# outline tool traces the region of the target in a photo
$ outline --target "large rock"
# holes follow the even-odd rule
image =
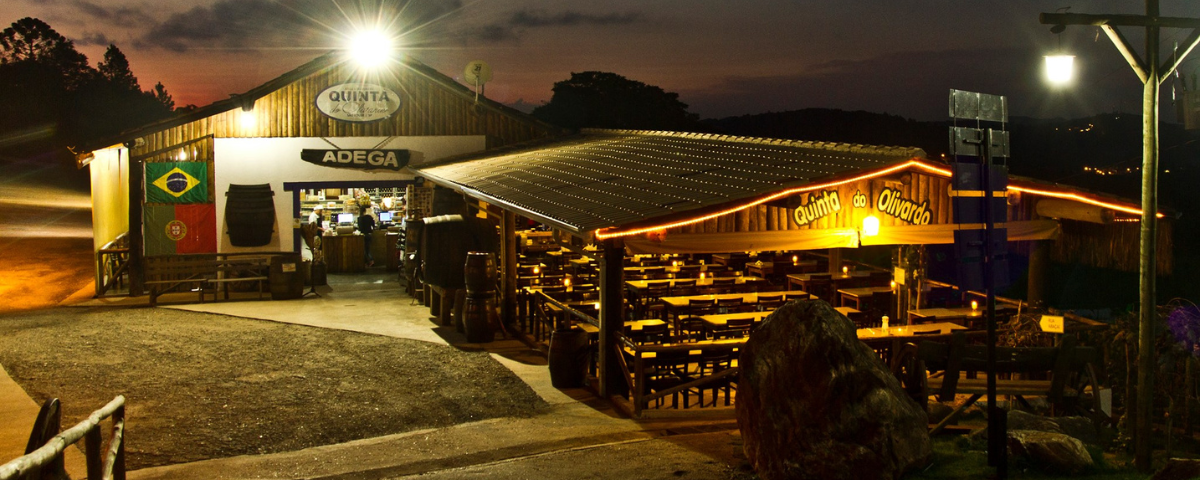
[[[1095,445],[1100,445],[1102,441],[1093,422],[1085,417],[1047,417],[1018,410],[1013,410],[1007,412],[1007,431],[1026,430],[1063,434],[1078,439],[1086,444]],[[973,431],[968,437],[968,443],[971,448],[986,449],[987,427]]]
[[[1200,478],[1200,460],[1192,459],[1170,458],[1162,469],[1154,474],[1150,480],[1190,480]]]
[[[893,375],[871,349],[857,340],[855,326],[826,303],[819,301],[794,301],[772,313],[752,335],[741,352],[736,409],[747,458],[763,479],[855,479],[897,479],[908,469],[927,464],[932,451],[927,429],[927,416],[920,406],[907,396]]]
[[[1027,462],[1041,470],[1050,473],[1075,475],[1093,465],[1093,460],[1081,441],[1065,434],[1028,430],[1009,430],[1008,435],[1008,448],[1014,457],[1025,457]]]

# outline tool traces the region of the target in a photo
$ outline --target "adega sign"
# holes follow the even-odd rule
[[[345,83],[332,86],[322,91],[316,99],[316,105],[319,111],[332,118],[350,122],[371,122],[388,118],[400,108],[401,102],[399,95],[393,91],[382,86],[368,83]]]
[[[367,170],[384,169],[397,171],[409,164],[410,154],[409,150],[390,149],[386,150],[377,150],[363,149],[359,150],[345,149],[333,150],[303,149],[301,153],[301,159],[307,162],[329,167]]]

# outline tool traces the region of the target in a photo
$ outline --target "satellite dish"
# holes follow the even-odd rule
[[[492,71],[489,65],[485,62],[476,60],[467,64],[464,73],[464,77],[467,82],[477,87],[481,87],[492,79]]]

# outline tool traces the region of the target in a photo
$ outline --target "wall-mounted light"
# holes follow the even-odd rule
[[[879,234],[880,223],[879,219],[873,215],[863,218],[862,229],[862,236],[875,236]]]
[[[239,113],[239,124],[243,130],[250,130],[255,128],[256,124],[256,114],[252,111],[246,111],[244,110]]]

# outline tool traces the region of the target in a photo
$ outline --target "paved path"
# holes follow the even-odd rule
[[[666,421],[636,421],[616,416],[610,406],[580,389],[559,390],[550,384],[548,369],[518,348],[489,345],[495,359],[515,373],[551,406],[549,412],[532,418],[501,418],[274,454],[224,458],[131,471],[130,479],[198,479],[301,478],[338,479],[397,478],[419,475],[437,479],[490,477],[501,478],[729,478],[732,464],[739,464],[736,427],[730,412]],[[319,288],[321,296],[285,301],[244,300],[159,307],[244,317],[417,340],[465,348],[482,347],[463,343],[461,335],[432,323],[427,308],[416,304],[393,284],[363,276],[357,284]],[[82,305],[119,305],[145,301],[140,299],[86,301]],[[0,383],[0,392],[11,389]]]

